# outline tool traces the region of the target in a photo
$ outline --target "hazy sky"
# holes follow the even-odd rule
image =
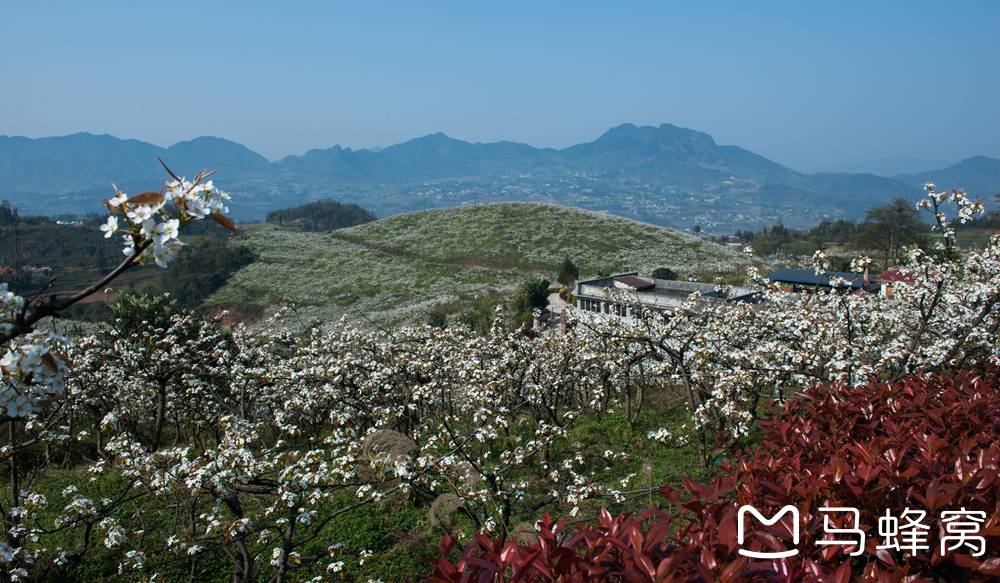
[[[657,124],[665,122],[707,131],[720,143],[740,145],[800,170],[871,170],[887,172],[942,166],[974,154],[1000,155],[1000,2],[573,2],[251,2],[57,2],[0,0],[0,133],[36,137],[86,131],[132,137],[163,145],[201,135],[217,135],[239,141],[272,159],[338,143],[352,148],[382,146],[436,131],[472,141],[514,140],[553,148],[590,140],[617,123]]]

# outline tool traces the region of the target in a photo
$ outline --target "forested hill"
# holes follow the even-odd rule
[[[345,204],[332,200],[321,200],[288,209],[272,211],[267,214],[267,222],[273,223],[306,231],[330,231],[362,224],[376,220],[375,216],[369,211],[355,204]]]

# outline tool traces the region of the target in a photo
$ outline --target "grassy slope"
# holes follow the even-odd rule
[[[303,233],[284,230],[268,224],[252,228],[246,242],[258,252],[258,261],[236,273],[223,288],[210,299],[209,304],[253,304],[266,306],[284,303],[287,299],[299,306],[297,319],[317,317],[328,323],[345,314],[352,319],[366,318],[387,324],[422,320],[427,311],[436,304],[461,301],[488,290],[508,290],[530,272],[553,279],[563,257],[570,256],[584,275],[629,270],[647,273],[657,267],[671,267],[683,275],[700,275],[731,270],[738,261],[735,251],[667,229],[616,217],[564,207],[533,204],[497,204],[410,213],[331,233]]]

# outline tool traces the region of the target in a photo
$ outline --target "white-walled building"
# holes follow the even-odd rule
[[[647,278],[640,277],[637,272],[633,272],[599,277],[580,281],[575,285],[576,308],[585,311],[623,317],[632,317],[635,309],[651,309],[661,311],[677,310],[693,294],[699,294],[702,300],[714,302],[722,301],[751,302],[756,301],[756,296],[750,289],[729,286],[721,287],[714,284]]]

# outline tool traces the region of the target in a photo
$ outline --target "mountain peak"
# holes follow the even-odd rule
[[[441,132],[436,132],[385,148],[382,152],[394,153],[415,151],[438,152],[453,148],[462,148],[470,145],[469,142],[452,138]]]
[[[139,140],[131,139],[121,139],[106,133],[99,134],[83,131],[62,136],[47,138],[38,138],[42,140],[64,140],[72,142],[92,142],[97,141],[106,143],[119,142],[135,142]]]
[[[229,139],[213,136],[209,136],[201,136],[195,137],[189,140],[186,140],[175,143],[174,146],[182,144],[203,145],[211,145],[220,144],[233,145],[243,147],[242,145]]]
[[[267,159],[243,145],[227,139],[211,136],[200,136],[187,141],[178,142],[170,147],[165,152],[171,163],[190,172],[200,169],[202,165],[208,164],[214,167],[221,167],[226,170],[257,171],[265,170],[270,163]]]
[[[600,137],[611,135],[633,135],[639,132],[639,127],[634,124],[629,122],[626,122],[610,128]]]
[[[959,164],[987,164],[991,165],[996,164],[1000,164],[1000,159],[995,158],[983,155],[978,155],[963,159]]]
[[[461,142],[463,141],[452,138],[443,132],[436,132],[412,139],[405,143],[431,143],[440,144],[454,142]]]
[[[646,125],[640,126],[630,123],[623,123],[609,129],[597,139],[596,143],[604,142],[611,144],[617,143],[622,146],[633,147],[641,143],[645,144],[656,143],[662,146],[671,145],[684,142],[711,147],[716,145],[715,141],[709,134],[667,123],[656,126]]]

